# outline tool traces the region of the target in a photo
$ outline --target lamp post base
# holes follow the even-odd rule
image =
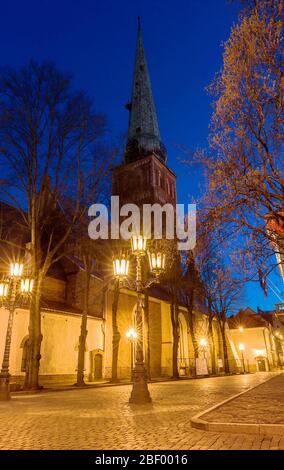
[[[8,401],[11,399],[10,392],[10,386],[9,381],[8,379],[4,377],[0,377],[0,401]]]
[[[142,365],[136,365],[133,374],[133,386],[130,398],[128,403],[135,404],[140,404],[151,403],[152,400],[148,389],[147,380],[147,375],[145,367],[141,364]]]

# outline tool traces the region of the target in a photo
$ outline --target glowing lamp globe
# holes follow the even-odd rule
[[[10,264],[10,276],[13,277],[21,277],[23,272],[23,264],[19,262],[15,262]]]
[[[129,339],[133,340],[137,339],[138,334],[137,333],[133,328],[130,328],[126,333],[126,337]]]
[[[129,267],[129,261],[124,254],[120,256],[116,257],[113,260],[113,262],[114,276],[118,278],[122,278],[127,276],[128,275]]]
[[[4,298],[7,297],[8,291],[8,283],[4,281],[0,282],[0,298]]]
[[[158,275],[162,273],[165,269],[165,266],[166,256],[164,253],[160,252],[150,252],[148,253],[149,259],[150,269],[153,273]]]
[[[33,279],[26,278],[21,280],[21,292],[24,293],[31,293],[33,289]]]
[[[132,253],[136,256],[140,256],[145,255],[146,251],[147,242],[147,238],[141,235],[137,236],[133,236],[131,240],[132,246]]]

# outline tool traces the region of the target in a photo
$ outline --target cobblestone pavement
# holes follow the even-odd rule
[[[284,373],[283,373],[254,389],[213,411],[207,414],[202,416],[202,418],[208,421],[221,422],[235,422],[263,424],[284,424]]]
[[[9,403],[0,402],[0,449],[150,449],[273,449],[284,448],[284,440],[279,438],[265,438],[260,436],[217,433],[196,430],[190,427],[190,417],[229,397],[263,381],[273,375],[268,373],[212,378],[174,382],[150,384],[149,388],[153,399],[153,404],[141,406],[128,404],[130,385],[93,389],[15,396]]]

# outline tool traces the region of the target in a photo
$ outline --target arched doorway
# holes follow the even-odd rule
[[[257,371],[262,372],[267,372],[266,357],[260,356],[258,357],[256,357],[257,369]]]
[[[29,337],[27,336],[25,336],[22,341],[20,346],[22,349],[22,353],[21,368],[21,372],[26,372],[27,368],[28,352],[28,341]]]
[[[103,373],[102,375],[103,369],[103,357],[101,353],[96,353],[94,356],[94,378],[95,380],[100,379],[102,379]]]

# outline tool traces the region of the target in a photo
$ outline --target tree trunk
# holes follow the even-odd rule
[[[85,267],[85,275],[84,298],[84,307],[82,316],[81,321],[81,330],[79,340],[78,356],[77,375],[77,381],[75,385],[80,386],[85,385],[84,378],[85,355],[86,347],[86,340],[88,332],[87,329],[87,320],[89,305],[89,296],[90,278],[90,274],[88,268],[89,267]]]
[[[193,312],[194,302],[194,289],[191,289],[190,300],[189,304],[187,308],[188,325],[191,338],[193,347],[194,359],[194,365],[193,363],[194,371],[194,375],[196,375],[196,360],[199,356],[199,349],[198,344],[195,333],[195,328]]]
[[[144,305],[144,318],[145,338],[145,363],[147,371],[148,379],[152,378],[151,377],[150,365],[151,367],[150,358],[150,341],[149,332],[150,334],[149,325],[149,296],[148,292],[145,292]]]
[[[178,314],[178,307],[177,302],[175,296],[172,299],[170,307],[171,313],[171,318],[173,337],[172,361],[173,377],[175,378],[179,378],[178,363],[177,359],[178,359],[179,335]]]
[[[226,336],[225,328],[225,324],[222,320],[220,323],[221,334],[222,338],[223,353],[224,359],[224,363],[225,373],[230,373],[229,361],[228,356],[228,352]]]
[[[40,307],[43,277],[40,272],[34,279],[34,286],[31,299],[29,323],[28,355],[27,356],[27,366],[24,387],[26,389],[36,389],[40,388],[39,383],[39,373],[41,354],[40,355],[42,341],[41,322],[41,309]]]
[[[119,297],[119,285],[117,280],[114,289],[114,296],[112,306],[112,326],[113,330],[112,347],[112,371],[111,382],[118,382],[118,361],[119,345],[121,336],[118,328],[117,321],[117,317]]]
[[[190,302],[187,308],[188,318],[188,323],[191,337],[194,351],[194,359],[198,359],[198,343],[196,339],[193,313],[194,299],[194,293],[192,289],[190,297]]]
[[[210,348],[211,364],[212,374],[216,375],[217,370],[216,369],[216,354],[214,338],[213,329],[213,317],[209,316],[208,333]]]

